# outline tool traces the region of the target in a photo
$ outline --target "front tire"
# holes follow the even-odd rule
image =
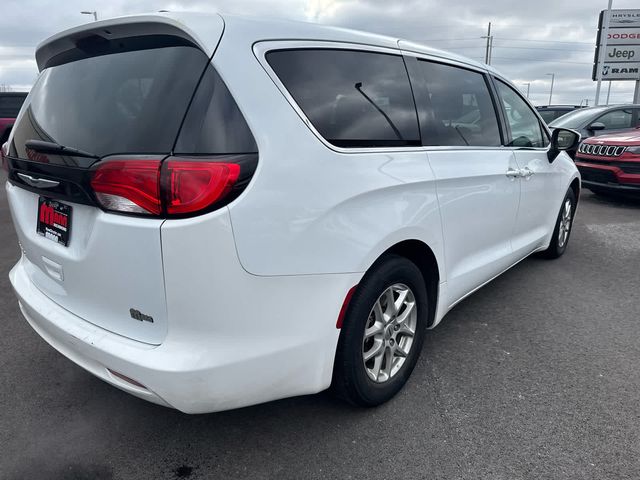
[[[391,399],[406,383],[419,357],[428,321],[428,299],[426,286],[422,274],[415,264],[402,256],[388,255],[378,261],[364,276],[352,298],[345,318],[337,349],[332,387],[337,396],[359,406],[371,407],[379,405]]]
[[[549,259],[556,259],[563,255],[566,250],[569,240],[573,224],[573,219],[576,208],[576,195],[570,187],[563,201],[556,223],[550,244],[547,250],[542,252],[542,257]]]

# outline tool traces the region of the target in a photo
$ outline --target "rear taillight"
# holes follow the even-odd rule
[[[220,158],[210,159],[186,159],[171,157],[163,161],[159,159],[124,159],[120,158],[103,161],[97,164],[91,182],[96,198],[104,209],[117,212],[161,216],[187,216],[217,206],[221,206],[221,201],[227,198],[241,176],[241,164],[233,161],[227,162]]]
[[[227,195],[239,177],[240,171],[240,165],[234,163],[186,161],[177,159],[169,159],[164,163],[161,173],[161,180],[163,187],[166,213],[170,215],[180,215],[200,211],[221,200]]]
[[[160,199],[159,176],[161,160],[111,160],[99,165],[92,176],[91,184],[97,199],[104,208],[115,211],[130,213],[138,213],[159,215],[162,211]]]
[[[8,155],[9,146],[8,142],[4,142],[6,143],[3,143],[0,149],[0,159],[2,164],[2,168],[6,171],[8,172],[9,171],[8,158],[7,159]]]

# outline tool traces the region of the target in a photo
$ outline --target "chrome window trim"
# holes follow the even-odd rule
[[[444,57],[405,50],[365,44],[336,41],[284,40],[263,40],[253,44],[254,55],[269,77],[310,131],[317,137],[320,142],[332,151],[343,154],[357,154],[429,152],[459,151],[522,150],[531,150],[548,151],[550,147],[540,148],[531,148],[511,147],[503,145],[497,146],[433,146],[429,145],[398,147],[362,147],[348,148],[335,146],[326,140],[315,127],[289,92],[266,60],[266,54],[272,51],[292,49],[337,49],[361,51],[413,57],[427,61],[432,61],[466,69],[485,75],[489,73],[487,69],[480,68],[476,66]]]

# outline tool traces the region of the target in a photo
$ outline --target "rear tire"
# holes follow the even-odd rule
[[[393,255],[387,255],[374,264],[361,281],[350,302],[340,336],[335,360],[332,389],[337,396],[355,405],[367,407],[377,406],[391,399],[405,384],[415,366],[420,354],[428,321],[428,297],[424,278],[416,265],[404,257]]]
[[[573,220],[576,208],[576,199],[575,194],[570,187],[564,199],[558,216],[549,247],[545,251],[541,252],[541,256],[548,259],[556,259],[563,255],[566,250],[569,240],[573,224]]]

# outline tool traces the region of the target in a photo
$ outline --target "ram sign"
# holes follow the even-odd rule
[[[633,10],[612,10],[610,19],[605,52],[602,65],[599,65],[599,56],[603,41],[604,21],[608,11],[601,11],[599,19],[597,41],[592,78],[597,81],[597,74],[599,67],[602,72],[602,80],[606,81],[629,80],[640,80],[640,9]]]

